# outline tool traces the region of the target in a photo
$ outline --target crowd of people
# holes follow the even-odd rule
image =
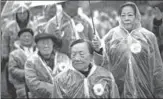
[[[163,98],[163,31],[161,30],[163,15],[159,8],[148,8],[146,13],[142,16],[136,4],[132,2],[127,2],[121,5],[118,11],[114,10],[110,13],[94,11],[92,16],[88,17],[79,6],[79,1],[66,0],[44,6],[43,11],[36,16],[32,14],[28,4],[21,4],[14,9],[14,13],[9,19],[9,17],[3,20],[4,23],[1,28],[2,40],[2,46],[1,73],[5,72],[7,91],[10,96],[14,99],[19,98],[95,98]],[[154,11],[152,15],[150,11]],[[14,2],[20,2],[19,0]]]

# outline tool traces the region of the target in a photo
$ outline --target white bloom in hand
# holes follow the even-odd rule
[[[95,94],[99,96],[101,96],[104,92],[104,88],[102,84],[95,84],[93,88]]]
[[[59,65],[59,69],[62,73],[63,70],[66,70],[66,64],[64,63],[60,63]]]
[[[135,53],[136,54],[140,52],[142,48],[140,43],[133,43],[130,47],[131,52]]]
[[[84,26],[80,23],[78,23],[75,28],[77,32],[83,32],[84,28]]]

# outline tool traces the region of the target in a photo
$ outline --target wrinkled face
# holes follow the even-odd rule
[[[135,14],[133,8],[129,6],[126,6],[122,8],[121,17],[120,15],[122,22],[122,23],[125,29],[129,30],[130,31],[131,31],[135,22]]]
[[[24,33],[20,35],[20,41],[23,46],[31,46],[33,42],[33,37],[31,33],[29,32],[24,32]]]
[[[43,54],[43,56],[46,55],[44,56],[49,55],[52,53],[53,49],[53,41],[49,38],[45,39],[42,39],[37,42],[37,46],[42,56]]]
[[[88,67],[92,60],[92,56],[89,51],[87,43],[83,42],[84,43],[79,43],[75,45],[71,48],[71,55],[72,63],[73,67],[77,70],[84,71],[88,69]]]
[[[22,9],[19,9],[17,13],[18,17],[18,19],[22,20],[26,20],[28,16],[28,14],[27,10],[23,11]],[[22,11],[21,12],[21,10],[22,10]]]

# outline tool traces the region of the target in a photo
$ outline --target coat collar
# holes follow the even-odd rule
[[[92,64],[92,68],[90,70],[90,72],[89,72],[87,77],[86,78],[90,77],[95,71],[97,67],[96,65],[91,63]],[[70,69],[78,73],[83,76],[84,76],[81,72],[77,70],[76,70],[72,65]]]

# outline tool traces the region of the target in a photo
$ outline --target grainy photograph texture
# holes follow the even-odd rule
[[[20,1],[2,0],[1,3],[1,78],[1,99],[22,99],[43,98],[47,99],[58,98],[163,98],[163,1],[140,0],[126,0],[122,1],[104,0],[92,1],[94,0],[77,1],[73,0],[29,1]]]

